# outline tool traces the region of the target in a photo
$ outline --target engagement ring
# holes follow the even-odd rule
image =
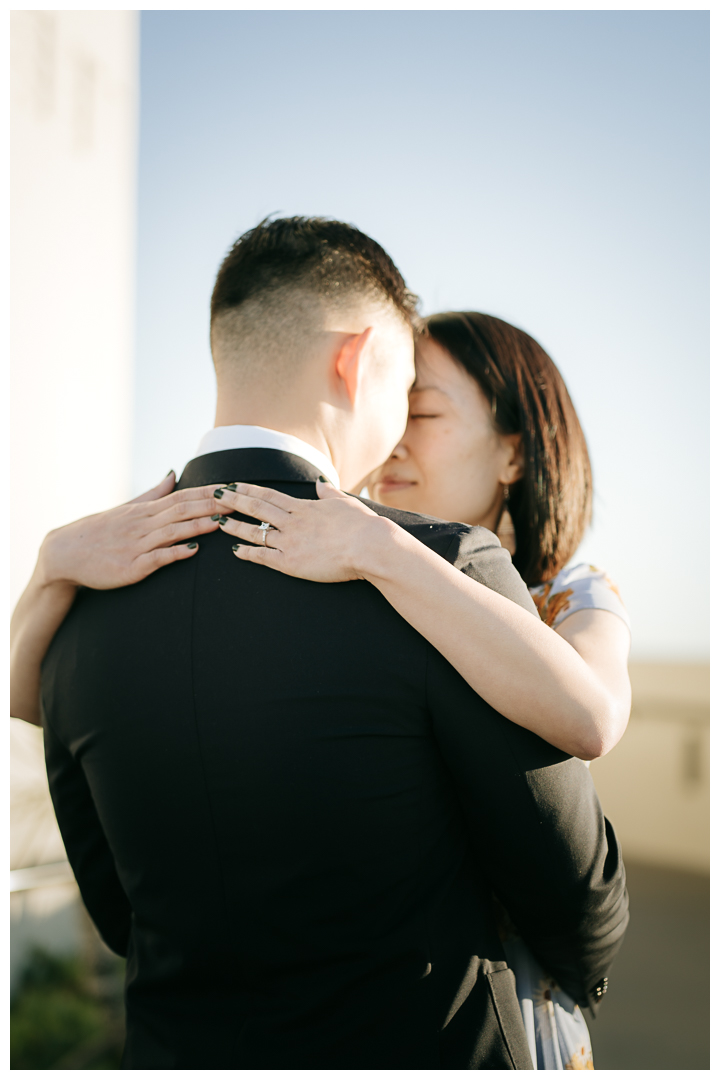
[[[263,543],[267,548],[267,534],[269,530],[274,530],[274,528],[269,522],[263,522],[259,525],[259,529],[263,532]]]

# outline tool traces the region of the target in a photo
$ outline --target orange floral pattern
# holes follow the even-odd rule
[[[542,622],[556,629],[564,619],[578,611],[590,609],[607,610],[617,615],[629,626],[629,618],[618,588],[604,570],[590,564],[579,564],[563,569],[551,580],[529,588]]]
[[[542,594],[532,594],[536,606],[541,620],[553,628],[559,615],[569,610],[573,591],[569,589],[556,593],[551,596],[552,582],[545,584]]]

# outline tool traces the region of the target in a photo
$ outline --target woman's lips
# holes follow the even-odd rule
[[[400,490],[414,486],[415,482],[398,478],[381,478],[377,485],[381,491],[390,492]]]

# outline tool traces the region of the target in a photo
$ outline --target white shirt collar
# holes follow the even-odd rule
[[[228,425],[213,428],[202,437],[196,453],[196,457],[215,452],[228,450],[258,448],[279,450],[301,457],[314,466],[328,479],[332,481],[336,487],[340,487],[339,475],[329,458],[323,453],[303,440],[291,435],[262,427],[247,425]]]

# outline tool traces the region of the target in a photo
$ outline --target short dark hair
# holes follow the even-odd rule
[[[240,237],[232,246],[219,269],[211,300],[211,324],[218,315],[237,308],[250,298],[287,288],[305,289],[322,299],[330,301],[354,292],[370,294],[390,302],[411,326],[417,326],[417,297],[409,291],[402,276],[389,256],[379,244],[353,226],[339,221],[318,217],[297,217],[266,219]]]
[[[448,312],[429,316],[426,325],[430,337],[440,345],[474,378],[490,405],[496,428],[504,434],[522,433],[525,464],[523,477],[511,487],[508,504],[516,535],[515,565],[528,586],[552,579],[574,554],[592,517],[592,472],[584,434],[563,379],[549,355],[530,335],[498,318],[475,312]]]

